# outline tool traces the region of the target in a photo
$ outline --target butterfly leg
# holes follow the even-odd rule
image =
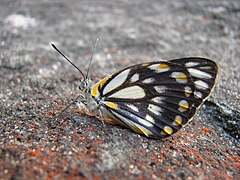
[[[101,120],[104,128],[107,127],[105,125],[103,116],[100,108],[98,108],[99,113],[100,117]]]
[[[61,115],[73,104],[82,96],[80,95],[78,96],[72,101],[62,110],[61,109],[60,115]]]

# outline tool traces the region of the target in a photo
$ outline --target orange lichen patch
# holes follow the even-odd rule
[[[238,160],[240,158],[236,155],[234,155],[231,157],[235,160]]]
[[[165,166],[165,168],[167,171],[171,171],[173,169],[169,166]]]
[[[230,156],[226,156],[226,158],[227,160],[232,161],[232,158]]]
[[[42,162],[48,162],[48,156],[41,156],[40,158]]]
[[[203,127],[202,130],[202,132],[207,133],[209,132],[209,129],[205,127]]]
[[[30,126],[29,124],[30,128],[35,128],[35,124],[30,124]]]
[[[52,135],[54,134],[54,130],[52,128],[50,131],[49,129],[49,134]]]
[[[103,140],[102,140],[98,139],[100,140],[95,140],[95,143],[98,144],[102,144],[103,142]]]
[[[150,159],[153,161],[157,162],[158,160],[158,158],[156,157],[154,157],[154,154]]]
[[[53,115],[55,113],[51,110],[50,110],[45,113],[48,115]]]
[[[186,154],[187,154],[191,156],[194,154],[191,150],[186,150]]]
[[[51,101],[56,101],[58,99],[54,97],[49,100]]]
[[[48,179],[52,179],[55,175],[56,177],[56,173],[52,171],[48,173],[47,178]]]
[[[59,109],[62,108],[58,105],[54,105],[53,108],[55,109]]]
[[[240,162],[235,162],[235,165],[238,167],[240,167]]]
[[[95,129],[92,127],[88,127],[87,130],[89,131],[93,131]]]
[[[37,156],[42,155],[42,152],[38,150],[32,149],[34,150],[29,150],[28,153],[29,154],[32,156]]]
[[[99,180],[100,179],[98,175],[97,174],[93,174],[93,175],[92,179],[95,180]]]

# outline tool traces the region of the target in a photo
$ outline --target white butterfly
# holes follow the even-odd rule
[[[157,139],[169,136],[175,133],[191,121],[194,116],[201,105],[210,94],[215,84],[218,71],[216,63],[209,59],[198,57],[192,57],[176,59],[168,61],[157,61],[134,65],[126,68],[106,77],[95,84],[92,84],[91,80],[86,76],[52,44],[53,47],[62,55],[75,67],[79,70],[83,77],[80,81],[80,87],[82,100],[81,101],[88,110],[101,117],[105,118],[130,129],[137,133],[146,135],[148,137]]]

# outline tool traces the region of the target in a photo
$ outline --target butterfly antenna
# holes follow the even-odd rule
[[[94,52],[95,54],[96,49],[99,39],[98,37],[95,42],[93,50],[91,56],[88,68],[86,76],[86,80],[88,78],[90,70],[91,64],[93,58]]]
[[[78,70],[85,80],[86,80],[86,78],[81,70],[73,63],[59,50],[54,44],[51,44],[54,49],[59,53],[72,65]]]

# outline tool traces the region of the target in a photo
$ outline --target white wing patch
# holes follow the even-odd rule
[[[148,106],[148,110],[157,115],[160,115],[160,111],[161,113],[162,111],[161,107],[157,106],[153,104],[149,104]]]
[[[159,94],[160,92],[160,94],[165,92],[166,91],[166,87],[164,86],[154,86],[154,88]]]
[[[156,73],[160,73],[168,71],[170,68],[170,66],[166,64],[162,63],[163,64],[154,64],[149,66],[148,68],[152,69],[150,70],[155,70]]]
[[[203,95],[201,92],[197,91],[195,91],[194,94],[195,97],[199,99],[200,99],[204,96]]]
[[[188,62],[184,65],[187,67],[191,67],[199,65],[199,62]]]
[[[139,118],[139,121],[144,125],[148,127],[153,127],[153,124],[150,122],[143,119]]]
[[[128,99],[139,99],[145,97],[146,94],[145,93],[144,89],[138,86],[132,86],[130,87],[124,88],[120,90],[109,96],[109,97],[113,98]]]
[[[139,80],[139,74],[138,73],[134,74],[130,79],[130,82],[133,83]]]
[[[126,80],[130,71],[130,69],[128,69],[124,70],[124,71],[120,73],[109,82],[103,90],[103,95],[104,95],[116,88],[123,84]]]
[[[189,96],[193,93],[191,88],[189,86],[185,86],[187,87],[184,87],[185,95],[187,97],[191,97]]]
[[[148,78],[142,81],[142,82],[147,84],[148,83],[154,83],[155,79],[153,78]]]
[[[125,105],[134,111],[138,112],[139,111],[137,107],[131,104],[127,104]]]
[[[174,120],[172,124],[176,126],[177,126],[181,125],[182,121],[182,117],[179,115],[177,115]]]
[[[187,83],[188,79],[186,75],[182,72],[173,72],[171,75],[172,78],[175,78],[178,83]]]
[[[152,132],[146,128],[134,122],[130,119],[126,118],[119,114],[114,112],[112,112],[115,116],[121,120],[126,124],[134,131],[141,134],[145,134],[147,137],[153,134],[152,133]],[[140,120],[142,124],[145,124],[145,126],[152,127],[153,127],[153,124],[144,120],[140,118],[138,121]]]
[[[145,119],[154,124],[155,124],[155,121],[152,116],[151,116],[147,114],[145,118],[147,118]]]
[[[181,112],[184,112],[188,110],[189,106],[188,102],[185,100],[181,100],[178,104],[179,108],[177,109]]]
[[[203,71],[197,70],[199,69],[189,68],[188,70],[191,75],[193,76],[201,79],[202,78],[206,79],[210,79],[213,77],[211,75]]]
[[[163,99],[164,101],[164,97],[158,97],[160,96],[156,97],[155,97],[152,99],[150,100],[156,103],[161,104],[162,102]]]
[[[197,89],[200,89],[205,90],[209,89],[209,85],[205,82],[201,80],[198,80],[194,82],[195,85]]]

